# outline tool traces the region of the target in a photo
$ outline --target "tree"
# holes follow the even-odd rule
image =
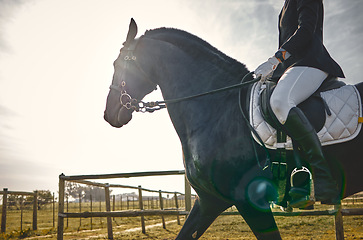
[[[39,190],[38,193],[38,209],[40,209],[40,207],[50,203],[52,203],[53,199],[53,194],[48,190]]]
[[[13,207],[18,210],[20,209],[21,202],[21,198],[22,198],[24,197],[20,195],[16,195],[10,194],[7,196],[7,204],[9,207]]]
[[[75,199],[78,199],[81,194],[81,198],[83,198],[83,195],[84,187],[79,184],[71,182],[66,182],[65,189],[65,193],[69,196]]]
[[[38,210],[39,209],[40,209],[46,205],[50,203],[52,203],[53,199],[53,195],[50,190],[37,190]],[[27,196],[26,199],[26,204],[32,204],[34,199],[34,196]]]
[[[90,199],[91,194],[94,201],[105,201],[105,192],[104,188],[92,186],[86,186],[71,182],[67,182],[65,188],[65,193],[67,194],[74,199],[79,199],[80,197],[85,201],[89,201]],[[112,190],[110,190],[111,194]]]

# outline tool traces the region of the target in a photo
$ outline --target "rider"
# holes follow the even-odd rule
[[[279,49],[275,54],[264,63],[259,66],[255,71],[256,77],[261,76],[262,82],[269,77],[278,78],[279,80],[271,97],[270,102],[271,107],[278,120],[291,138],[297,143],[306,155],[307,161],[312,167],[314,182],[315,196],[316,200],[325,203],[337,203],[339,194],[336,183],[332,176],[327,162],[323,154],[322,148],[316,132],[303,113],[297,106],[297,105],[305,100],[314,93],[328,76],[337,77],[344,77],[343,71],[340,67],[331,57],[323,44],[323,0],[286,0],[279,16]]]

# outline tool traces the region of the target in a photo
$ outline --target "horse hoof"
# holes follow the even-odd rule
[[[289,192],[290,197],[293,199],[302,199],[308,197],[310,194],[310,190],[305,188],[296,187],[292,187]]]
[[[310,205],[308,206],[307,206],[303,208],[298,208],[301,210],[314,210],[314,205]]]
[[[315,201],[311,199],[310,200],[308,195],[306,198],[296,199],[294,199],[289,202],[289,206],[293,208],[297,208],[307,210],[310,209],[308,208],[314,205]]]
[[[331,199],[327,200],[321,201],[321,204],[330,205],[337,205],[341,204],[341,203],[340,199]]]
[[[293,212],[293,208],[289,206],[285,207],[280,207],[281,211],[285,212],[289,212],[289,213]]]

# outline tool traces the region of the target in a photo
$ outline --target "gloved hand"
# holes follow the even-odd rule
[[[283,62],[292,55],[284,49],[282,48],[276,52],[274,56],[270,57],[266,62],[257,67],[257,68],[254,72],[256,76],[257,77],[261,77],[261,79],[260,81],[264,82],[269,77],[271,77],[273,72],[276,68],[278,64]]]
[[[254,72],[256,76],[257,77],[261,76],[261,80],[260,81],[264,82],[269,76],[270,78],[272,74],[275,69],[280,62],[275,56],[272,56],[265,62],[258,66]]]

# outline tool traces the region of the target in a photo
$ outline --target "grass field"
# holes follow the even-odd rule
[[[305,216],[303,217],[276,217],[276,221],[281,233],[283,239],[335,239],[334,216]],[[166,225],[166,229],[161,228],[161,217],[146,217],[146,234],[141,234],[140,221],[140,217],[128,218],[114,218],[113,223],[114,239],[174,239],[180,230],[182,226],[177,224],[175,216],[165,217]],[[38,212],[38,230],[34,232],[29,230],[20,231],[19,210],[13,210],[8,212],[8,216],[7,225],[9,229],[8,233],[0,235],[0,239],[15,239],[31,237],[27,239],[56,239],[56,228],[53,228],[53,223],[52,208],[50,207]],[[201,239],[255,239],[248,226],[240,216],[220,216],[216,220],[203,236]],[[91,228],[91,219],[68,219],[68,226],[65,230],[64,239],[107,239],[106,218],[92,218],[92,231]],[[344,227],[345,239],[363,239],[363,216],[345,216],[344,219]],[[31,212],[24,212],[23,229],[27,229],[31,228]],[[344,208],[363,207],[363,203],[351,205],[344,205]],[[78,206],[75,202],[72,211],[76,212]],[[320,210],[326,209],[326,207],[317,205],[317,209]],[[181,223],[183,224],[185,219],[181,216]],[[88,210],[85,204],[81,209]],[[11,227],[15,228],[10,231]]]
[[[326,240],[335,239],[335,235],[334,216],[305,216],[303,217],[275,217],[276,221],[281,233],[283,239],[295,240],[316,239]],[[216,220],[200,239],[207,240],[211,239],[215,240],[248,239],[255,239],[255,238],[245,221],[239,216],[219,216]],[[147,230],[146,234],[142,234],[141,231],[127,232],[120,232],[114,235],[116,239],[124,239],[128,240],[137,239],[174,239],[182,227],[178,226],[175,222],[168,224],[167,231],[160,226],[155,227],[151,230]],[[351,216],[347,217],[343,217],[345,234],[345,239],[363,239],[363,216]],[[317,206],[317,210],[324,210],[328,207],[322,206]],[[363,203],[362,205],[346,206],[346,208],[359,207],[363,207]],[[101,237],[98,239],[106,239]]]

